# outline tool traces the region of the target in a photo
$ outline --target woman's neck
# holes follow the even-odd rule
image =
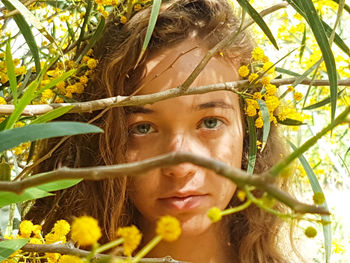
[[[194,263],[233,263],[234,261],[232,248],[230,246],[228,241],[227,232],[222,230],[223,227],[218,223],[216,223],[203,233],[195,236],[181,236],[176,242],[169,242],[161,241],[146,257],[161,257],[170,256],[176,260]],[[153,237],[145,233],[145,240],[149,240]]]

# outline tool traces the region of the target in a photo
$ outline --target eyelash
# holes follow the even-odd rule
[[[143,123],[137,123],[131,126],[131,128],[129,130],[129,134],[134,134],[132,135],[140,136],[148,134],[150,132],[144,133],[137,131],[137,127],[139,127],[143,125],[149,125],[149,128],[155,130],[151,132],[153,132],[157,130],[154,128],[153,127],[150,123],[145,122]]]
[[[202,119],[197,126],[197,128],[204,128],[208,130],[215,130],[217,129],[224,124],[225,124],[225,122],[219,118],[215,117],[207,117],[203,119]],[[200,126],[205,125],[205,122],[209,120],[213,120],[217,121],[217,125],[214,125],[216,126],[211,128],[209,127],[202,127]]]
[[[147,134],[155,132],[156,130],[153,126],[152,124],[145,122],[143,123],[137,123],[131,126],[131,127],[129,130],[129,134],[132,134],[138,136],[147,135]],[[207,117],[203,119],[198,123],[197,128],[203,128],[207,130],[215,130],[221,127],[225,122],[219,118],[215,117]],[[207,120],[208,121],[211,120],[216,120],[215,127],[207,127],[203,126]],[[146,133],[143,133],[138,130],[137,129],[137,128],[142,126],[143,125],[147,125],[147,128],[149,128]]]

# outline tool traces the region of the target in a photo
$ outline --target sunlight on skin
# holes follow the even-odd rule
[[[134,178],[131,187],[130,195],[133,202],[142,215],[140,222],[142,230],[147,240],[152,237],[155,222],[161,215],[168,214],[178,217],[182,226],[182,234],[179,240],[170,244],[162,243],[153,250],[149,256],[156,257],[162,257],[170,254],[174,258],[192,262],[228,262],[229,254],[229,249],[222,224],[212,224],[206,214],[211,207],[215,206],[225,210],[237,187],[232,182],[225,178],[217,175],[213,172],[189,163],[179,165],[163,168],[158,168]],[[240,167],[241,163],[243,143],[243,130],[238,95],[224,90],[211,93],[174,98],[141,107],[130,107],[128,121],[130,133],[127,157],[129,162],[140,160],[170,152],[183,151],[217,159],[225,162],[235,167]],[[147,65],[147,73],[142,90],[137,94],[148,94],[176,87],[183,82],[205,54],[206,50],[202,48],[197,48],[182,56],[169,69],[169,65],[182,53],[199,44],[191,38],[176,46],[162,51],[151,59]],[[204,85],[234,80],[238,79],[237,69],[220,57],[212,59],[193,84],[193,86]],[[200,250],[193,248],[193,243],[202,246]]]

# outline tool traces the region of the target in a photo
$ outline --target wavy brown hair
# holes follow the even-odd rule
[[[145,64],[150,56],[162,48],[167,48],[182,41],[195,31],[201,44],[210,49],[226,36],[238,30],[240,23],[230,5],[224,0],[174,0],[163,4],[148,48],[140,63],[135,67],[146,33],[150,12],[149,7],[138,12],[124,25],[118,23],[118,17],[111,17],[107,25],[102,38],[94,48],[94,55],[99,61],[99,65],[88,86],[79,100],[85,101],[121,95],[130,95],[139,85],[146,73]],[[128,199],[127,176],[98,181],[84,181],[73,187],[57,192],[55,196],[37,200],[26,217],[44,225],[44,231],[48,231],[58,219],[71,220],[73,216],[87,214],[98,219],[103,231],[102,243],[114,238],[117,227],[136,223],[135,217],[137,213]],[[127,148],[128,129],[126,123],[125,108],[114,108],[109,110],[100,118],[93,122],[104,130],[103,134],[73,136],[65,141],[52,155],[38,167],[36,172],[46,172],[63,166],[80,167],[117,164],[125,162],[125,155]],[[281,220],[251,204],[246,210],[225,218],[231,233],[231,245],[238,262],[285,262],[277,236],[281,225]],[[255,173],[262,173],[273,166],[284,152],[276,128],[272,127],[269,139],[263,151],[258,153]],[[248,64],[254,44],[249,34],[242,31],[235,39],[231,46],[222,51],[225,57],[235,61],[237,65]],[[75,120],[87,122],[101,112],[67,115],[63,119]],[[249,135],[245,132],[242,169],[246,169],[248,161]],[[40,157],[59,142],[59,139],[45,141],[41,144]],[[236,206],[241,203],[235,194],[229,206]],[[278,182],[282,189],[287,189],[286,183]],[[262,195],[255,190],[254,195]]]

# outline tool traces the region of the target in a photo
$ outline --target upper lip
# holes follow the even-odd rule
[[[163,197],[159,199],[176,198],[183,198],[191,196],[199,196],[204,195],[206,194],[196,191],[187,191],[185,192],[176,192],[169,194],[164,197]]]

